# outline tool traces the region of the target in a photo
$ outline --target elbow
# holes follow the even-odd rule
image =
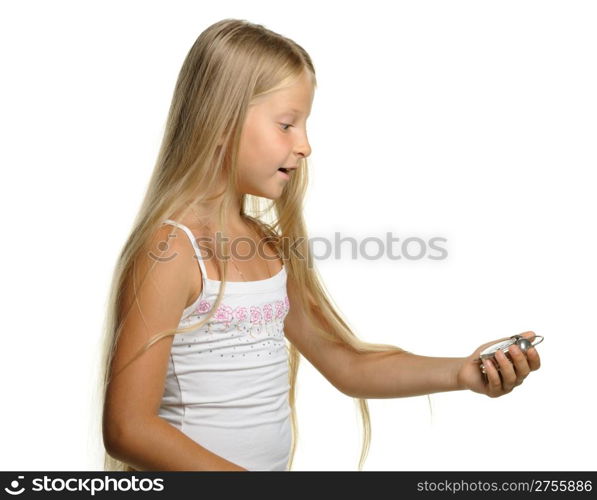
[[[360,399],[364,397],[361,390],[360,385],[362,375],[360,370],[361,366],[360,364],[361,358],[359,353],[352,353],[343,364],[344,369],[342,371],[340,376],[337,380],[335,384],[339,391],[352,398]]]
[[[112,422],[108,423],[104,422],[102,434],[104,448],[109,455],[115,458],[119,458],[121,454],[125,440],[125,433],[122,427]]]
[[[145,441],[145,437],[154,432],[154,426],[159,418],[154,415],[132,418],[126,420],[120,419],[104,420],[103,429],[103,442],[107,453],[118,460],[125,461],[129,454]]]
[[[359,390],[359,381],[360,375],[359,370],[360,366],[358,362],[361,361],[357,354],[351,352],[349,356],[345,356],[342,360],[335,364],[336,369],[330,372],[328,378],[329,382],[340,392],[352,398],[360,398],[361,394]],[[340,366],[341,370],[337,370]]]
[[[341,392],[349,397],[359,399],[366,399],[366,396],[364,395],[354,387],[349,387],[343,386],[342,388],[338,388]]]
[[[334,379],[328,379],[331,384],[339,391],[345,395],[352,398],[360,398],[362,395],[359,390],[357,382],[354,377],[349,375]]]
[[[321,373],[330,385],[343,394],[351,397],[355,397],[353,387],[350,385],[351,381],[350,377],[342,376],[336,374],[321,372]]]
[[[143,427],[140,422],[128,420],[125,421],[121,418],[109,418],[104,416],[102,432],[103,443],[107,453],[117,459],[121,459],[129,448],[136,435]]]
[[[328,379],[331,384],[340,392],[345,395],[353,398],[358,397],[354,385],[349,377],[342,377],[342,379]]]

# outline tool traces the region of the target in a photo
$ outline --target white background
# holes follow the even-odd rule
[[[2,178],[2,293],[0,470],[101,470],[101,442],[94,429],[91,397],[107,291],[116,255],[128,233],[153,168],[177,74],[189,48],[204,28],[228,16],[259,23],[297,41],[312,55],[319,83],[308,125],[311,144],[311,183],[305,214],[311,236],[385,237],[446,238],[447,259],[351,260],[346,246],[340,260],[318,260],[318,268],[336,304],[362,339],[396,345],[427,356],[466,356],[484,342],[530,330],[546,337],[539,348],[543,366],[509,395],[493,399],[468,391],[432,394],[432,417],[426,396],[369,401],[374,433],[365,470],[595,470],[595,364],[597,249],[595,180],[597,7],[593,1],[519,1],[217,2],[40,2],[3,3],[0,10]],[[356,470],[361,444],[360,424],[354,400],[339,393],[303,358],[298,391],[300,441],[293,470]]]

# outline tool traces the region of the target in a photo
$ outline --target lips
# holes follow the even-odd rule
[[[281,167],[277,170],[283,171],[283,172],[288,174],[294,170],[296,170],[297,166],[291,166],[289,167]]]

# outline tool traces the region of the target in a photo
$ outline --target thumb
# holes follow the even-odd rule
[[[535,339],[536,335],[533,331],[528,331],[521,334],[520,335],[526,339],[532,342]]]

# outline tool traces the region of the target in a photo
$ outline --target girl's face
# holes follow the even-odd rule
[[[300,158],[310,156],[311,150],[307,137],[306,121],[310,114],[314,93],[314,88],[308,75],[304,74],[294,85],[261,98],[254,104],[249,107],[241,135],[239,154],[238,188],[240,192],[272,199],[278,198],[289,179],[277,169],[281,167],[298,167]],[[289,177],[296,173],[290,170]]]

